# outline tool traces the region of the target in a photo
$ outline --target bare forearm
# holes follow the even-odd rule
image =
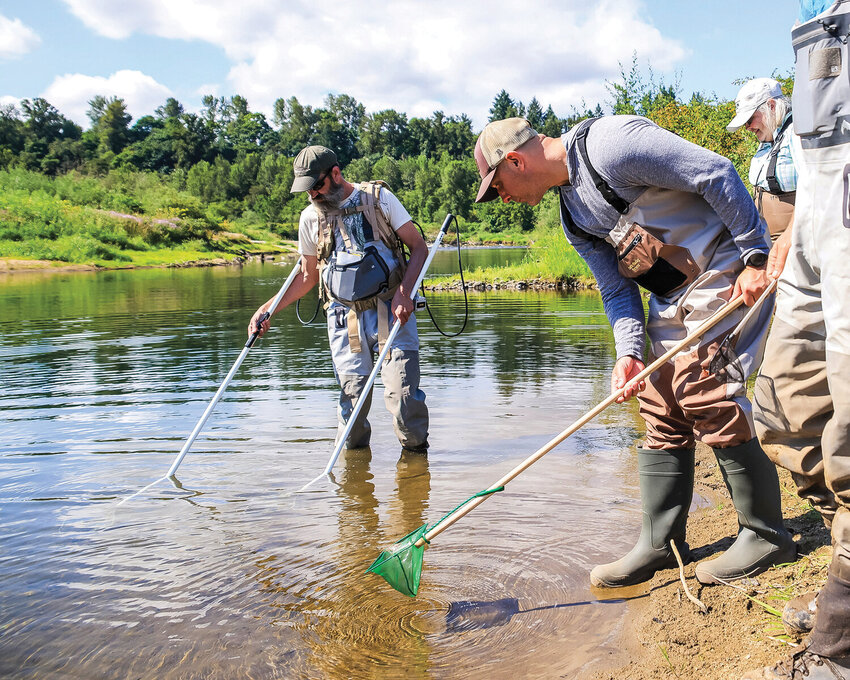
[[[428,253],[427,247],[412,252],[408,262],[408,266],[400,286],[402,292],[412,298],[415,294],[414,286],[421,270],[427,258]]]

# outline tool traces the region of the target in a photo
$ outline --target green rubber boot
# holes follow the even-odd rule
[[[763,451],[757,439],[753,439],[741,445],[722,449],[715,448],[714,452],[738,515],[739,529],[738,537],[730,548],[717,558],[698,564],[695,571],[696,578],[703,584],[713,584],[757,575],[776,565],[796,561],[797,548],[790,533],[785,529],[782,515],[779,483],[776,468]]]
[[[619,587],[637,584],[648,580],[659,570],[676,566],[677,562],[669,543],[670,539],[675,539],[677,548],[685,564],[693,560],[684,539],[687,517],[692,497],[694,480],[694,449],[654,450],[638,448],[638,463],[643,514],[641,532],[637,542],[630,552],[617,561],[594,567],[590,575],[591,584],[600,587]]]

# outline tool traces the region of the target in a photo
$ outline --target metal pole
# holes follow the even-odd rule
[[[255,331],[249,338],[237,359],[198,422],[176,458],[172,464],[166,476],[170,478],[174,476],[177,469],[206,422],[216,404],[220,399],[238,369],[259,336],[259,331]],[[300,271],[301,259],[300,256],[283,285],[273,300],[268,311],[264,312],[258,320],[257,327],[271,316],[271,311],[275,310],[286,292]]]

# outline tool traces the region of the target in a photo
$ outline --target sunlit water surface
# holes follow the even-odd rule
[[[407,598],[365,570],[381,550],[425,522],[434,522],[473,493],[485,489],[606,396],[613,351],[609,329],[597,294],[489,293],[470,296],[468,329],[458,338],[444,339],[420,313],[422,380],[431,414],[429,457],[402,458],[378,389],[372,408],[373,446],[340,457],[332,478],[299,495],[292,492],[321,472],[333,448],[336,391],[323,324],[300,325],[292,308],[280,313],[271,332],[248,357],[178,472],[179,483],[164,480],[119,506],[118,502],[164,475],[243,346],[250,313],[277,290],[290,266],[267,262],[239,267],[6,276],[0,282],[0,676],[19,678],[376,678],[577,677],[603,660],[615,659],[626,605],[589,590],[588,571],[630,544],[639,521],[630,447],[640,428],[634,406],[614,406],[440,536],[426,552],[419,596]],[[445,330],[458,329],[463,319],[463,295],[430,295],[432,310]],[[454,254],[445,251],[433,271],[452,270]]]

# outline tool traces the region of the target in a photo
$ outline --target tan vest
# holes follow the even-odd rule
[[[330,305],[331,297],[324,281],[324,271],[334,250],[334,233],[337,228],[343,238],[347,252],[354,252],[355,248],[344,222],[344,217],[361,212],[373,230],[373,238],[384,243],[396,259],[398,266],[390,273],[387,290],[375,296],[354,302],[347,317],[350,350],[355,354],[361,351],[357,313],[369,309],[378,307],[378,301],[391,300],[402,280],[407,266],[402,243],[378,204],[381,187],[390,188],[383,180],[377,180],[355,184],[355,190],[361,192],[360,204],[334,211],[317,211],[318,223],[317,253],[319,276],[319,294],[326,308]],[[378,308],[379,348],[388,335],[390,319]]]

